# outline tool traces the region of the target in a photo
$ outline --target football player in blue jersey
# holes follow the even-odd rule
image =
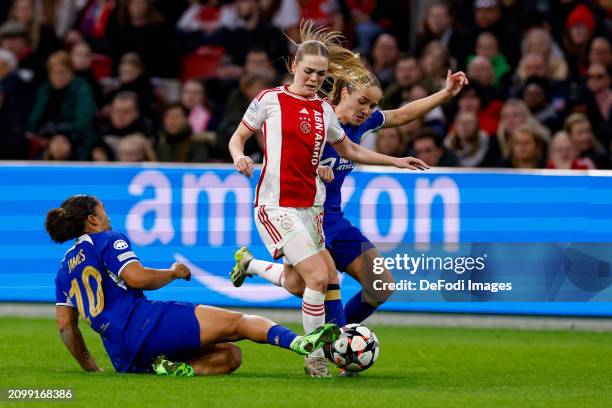
[[[327,247],[339,271],[346,272],[361,283],[362,289],[349,300],[345,306],[345,321],[335,321],[340,327],[347,323],[360,323],[372,314],[392,293],[388,291],[376,291],[372,286],[372,264],[374,259],[380,256],[379,252],[371,242],[350,221],[345,218],[341,209],[341,187],[347,175],[353,170],[355,163],[341,158],[332,146],[326,144],[320,164],[333,168],[333,180],[326,184],[323,227]],[[448,70],[445,87],[440,91],[422,99],[411,102],[398,109],[382,111],[377,106],[382,96],[381,86],[373,75],[367,84],[361,88],[355,89],[342,83],[335,83],[331,100],[341,124],[347,136],[355,143],[360,143],[364,134],[383,128],[400,126],[424,115],[432,109],[448,101],[459,93],[468,82],[467,78],[463,72],[457,72],[453,74]],[[255,259],[245,246],[234,252],[235,265],[230,275],[231,282],[238,287],[242,285],[246,277],[258,275],[278,286],[282,286],[295,295],[301,296],[305,284],[291,266]],[[340,302],[339,285],[327,285],[326,306],[331,299]],[[387,269],[375,278],[392,283],[393,278]]]
[[[288,329],[260,316],[244,314],[199,304],[173,302],[149,301],[142,291],[159,289],[176,279],[190,280],[190,271],[186,265],[176,262],[168,269],[154,269],[143,266],[125,235],[112,230],[103,204],[95,197],[88,195],[75,195],[64,201],[60,207],[48,211],[45,227],[52,240],[59,243],[75,238],[75,243],[67,252],[60,265],[55,282],[57,323],[61,339],[82,368],[87,371],[101,371],[89,352],[78,327],[78,315],[87,322],[102,338],[104,346],[116,371],[123,372],[153,372],[163,375],[187,376],[231,373],[241,365],[241,350],[232,342],[246,339],[260,343],[268,343],[305,355],[334,341],[340,333],[335,324],[327,324],[304,336],[300,336]]]

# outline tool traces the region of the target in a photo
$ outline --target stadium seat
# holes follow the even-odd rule
[[[183,63],[181,77],[182,81],[184,81],[194,77],[203,78],[210,78],[215,76],[218,68],[224,55],[224,48],[219,46],[203,46],[189,54],[184,58]]]
[[[92,59],[91,68],[97,80],[104,78],[112,76],[112,59],[106,55],[100,54],[93,54]]]

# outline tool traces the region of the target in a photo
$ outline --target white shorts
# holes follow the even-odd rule
[[[261,238],[269,252],[276,260],[285,256],[285,262],[294,265],[319,252],[325,250],[325,240],[323,230],[323,207],[319,206],[304,208],[297,208],[262,205],[255,208],[255,223]]]

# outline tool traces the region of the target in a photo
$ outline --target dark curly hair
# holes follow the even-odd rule
[[[96,207],[100,202],[96,197],[89,195],[74,195],[65,200],[59,208],[55,208],[48,211],[45,222],[45,228],[51,239],[58,244],[79,237],[84,231],[84,223],[89,215],[94,215]]]

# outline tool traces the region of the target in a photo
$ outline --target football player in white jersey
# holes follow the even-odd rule
[[[344,324],[344,315],[337,288],[339,283],[334,262],[326,249],[322,225],[325,194],[324,181],[332,181],[333,175],[330,168],[318,166],[326,142],[332,144],[341,157],[363,164],[384,165],[415,170],[428,168],[424,162],[412,157],[396,158],[374,152],[354,143],[346,137],[330,103],[317,95],[327,76],[357,86],[371,75],[357,55],[342,47],[340,34],[313,28],[310,23],[301,27],[301,40],[290,68],[294,76],[292,84],[262,91],[251,104],[228,144],[237,171],[250,177],[253,173],[253,161],[244,154],[244,144],[256,131],[261,130],[264,136],[264,163],[256,191],[255,204],[255,220],[258,231],[270,254],[276,259],[284,256],[284,262],[294,266],[305,283],[302,305],[303,326],[306,332],[324,324],[326,317],[340,326]],[[321,351],[306,357],[305,369],[307,374],[315,377],[330,376],[326,358]],[[328,287],[333,295],[326,298]]]

